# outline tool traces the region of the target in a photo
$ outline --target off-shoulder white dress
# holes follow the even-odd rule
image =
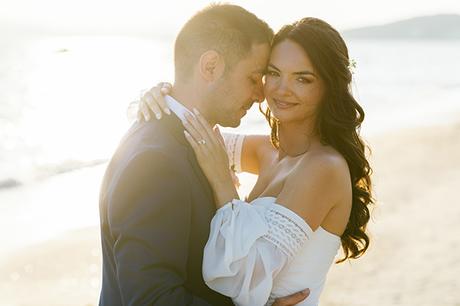
[[[333,263],[341,243],[340,237],[329,232],[320,227],[315,231],[297,214],[285,207],[276,203],[276,197],[262,197],[254,200],[250,203],[238,200],[234,200],[218,209],[211,223],[210,235],[204,250],[203,269],[203,276],[207,285],[214,290],[224,295],[231,297],[236,305],[253,306],[271,305],[276,298],[283,297],[307,288],[311,289],[309,297],[297,305],[308,306],[317,306],[325,282],[327,273]]]

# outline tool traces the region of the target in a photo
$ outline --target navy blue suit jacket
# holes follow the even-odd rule
[[[233,305],[230,299],[213,291],[207,287],[202,278],[202,268],[203,250],[209,235],[210,222],[215,212],[215,208],[212,191],[206,178],[199,167],[192,149],[184,137],[182,124],[174,114],[157,121],[135,123],[124,138],[109,164],[102,184],[100,198],[100,216],[103,259],[103,280],[99,306],[138,305]]]

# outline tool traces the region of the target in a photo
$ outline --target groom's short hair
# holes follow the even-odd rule
[[[183,27],[176,38],[174,54],[176,80],[185,80],[190,77],[194,66],[198,61],[201,55],[208,50],[214,50],[222,55],[226,66],[225,72],[231,71],[232,67],[247,55],[250,51],[253,44],[265,43],[270,44],[273,38],[273,31],[267,24],[252,13],[239,6],[227,4],[212,4],[195,14]]]

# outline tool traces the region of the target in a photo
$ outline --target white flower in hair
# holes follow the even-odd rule
[[[348,68],[352,75],[353,73],[354,75],[357,66],[357,62],[353,59],[349,59],[349,64],[347,68]]]

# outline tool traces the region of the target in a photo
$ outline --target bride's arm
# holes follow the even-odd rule
[[[266,135],[248,135],[245,139],[243,146],[241,158],[242,171],[247,172],[259,175],[262,164],[272,155],[269,154],[275,150],[270,141],[270,136]]]
[[[246,172],[258,175],[262,164],[267,157],[270,150],[275,150],[272,146],[268,135],[248,135],[232,133],[222,133],[229,158],[230,167],[237,173],[242,172]]]

